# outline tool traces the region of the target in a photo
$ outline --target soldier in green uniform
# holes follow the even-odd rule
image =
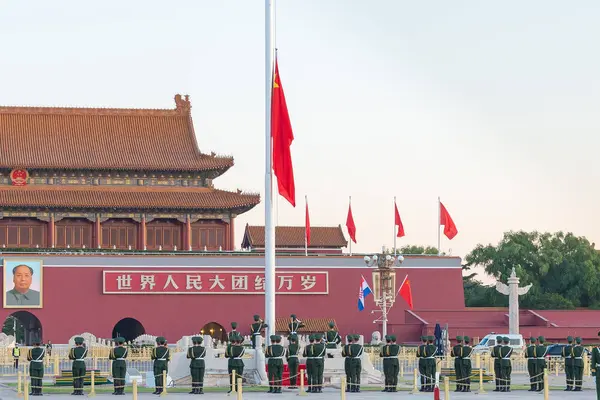
[[[290,335],[294,334],[298,334],[298,330],[303,327],[305,327],[305,325],[301,322],[303,321],[298,320],[295,314],[290,315],[290,323],[288,324],[289,334]]]
[[[29,367],[29,372],[31,379],[31,396],[42,396],[42,385],[44,373],[44,363],[45,349],[42,347],[40,347],[41,341],[36,338],[33,343],[34,343],[34,347],[28,350],[27,359],[30,362]]]
[[[571,391],[573,388],[573,382],[574,378],[573,371],[573,360],[572,356],[573,340],[573,336],[568,336],[567,339],[568,344],[562,348],[562,354],[561,354],[564,359],[564,367],[566,375],[566,387],[565,391]]]
[[[597,400],[600,400],[600,380],[598,374],[598,370],[600,367],[600,347],[596,346],[592,349],[591,362],[591,368],[592,376],[594,376],[595,385],[596,389]],[[598,336],[600,336],[600,332],[598,332]]]
[[[170,351],[167,346],[167,340],[163,337],[158,337],[156,340],[157,345],[153,350],[151,357],[153,361],[153,371],[155,379],[155,390],[152,394],[161,394],[168,382],[163,382],[163,371],[168,372],[168,363],[170,360]]]
[[[118,337],[114,339],[116,346],[110,350],[109,359],[112,360],[112,374],[114,382],[114,395],[124,395],[126,371],[127,367],[126,364],[126,360],[128,353],[128,349],[124,345],[125,339],[121,337]]]
[[[462,374],[463,369],[462,366],[463,348],[462,344],[463,338],[462,336],[457,336],[456,339],[457,344],[451,348],[451,356],[454,357],[454,366],[456,378],[456,388],[455,392],[462,392],[463,388],[464,382]]]
[[[312,393],[322,393],[322,388],[324,380],[323,378],[324,374],[324,361],[326,353],[326,347],[325,340],[322,334],[315,334],[315,342],[312,348],[312,354],[314,358],[313,362],[314,364],[314,385],[316,386]]]
[[[434,336],[427,336],[427,344],[425,348],[425,352],[426,384],[426,392],[433,392],[435,387],[436,363],[436,359],[437,347],[433,344],[435,339]]]
[[[425,336],[421,336],[422,343],[417,349],[416,357],[418,358],[418,366],[420,378],[420,387],[419,391],[425,391],[425,363],[426,365],[425,358],[425,351],[427,340]]]
[[[513,349],[509,345],[510,341],[508,337],[503,337],[503,345],[500,350],[501,372],[500,371],[501,385],[501,392],[511,392],[511,378],[512,370],[511,357]]]
[[[203,384],[205,369],[205,362],[204,358],[206,354],[206,348],[202,346],[203,338],[199,336],[192,337],[192,346],[188,348],[187,354],[187,358],[190,359],[190,373],[192,381],[192,391],[188,394],[203,394]]]
[[[73,361],[72,366],[73,386],[74,388],[73,395],[83,395],[84,378],[86,374],[86,369],[85,360],[87,353],[87,348],[83,346],[84,340],[82,337],[74,337],[75,347],[71,348],[69,354],[69,359]]]
[[[342,347],[342,351],[341,355],[345,358],[344,366],[346,377],[346,392],[350,392],[350,384],[352,380],[352,373],[351,364],[352,358],[351,347],[353,340],[353,335],[346,335],[346,344]]]
[[[307,388],[307,393],[312,393],[314,388],[312,387],[315,383],[314,378],[314,363],[313,348],[315,340],[315,334],[311,334],[309,337],[309,344],[304,348],[303,355],[306,359]]]
[[[491,357],[494,358],[494,367],[495,383],[495,387],[494,391],[499,393],[501,386],[501,362],[500,349],[502,348],[503,338],[500,336],[496,336],[496,342],[495,346],[491,349]]]
[[[536,337],[530,337],[530,344],[526,348],[525,352],[525,356],[527,359],[527,366],[530,382],[530,389],[527,391],[536,391],[537,386],[536,384],[538,377],[536,377],[537,373],[537,360],[536,341]]]
[[[264,329],[268,327],[268,324],[264,323],[264,322],[260,317],[259,315],[253,315],[254,321],[255,322],[251,324],[251,336],[252,348],[255,349],[256,347],[256,337],[261,335],[263,333]]]
[[[240,334],[231,338],[231,345],[226,348],[225,357],[228,358],[228,371],[230,376],[231,376],[234,369],[236,371],[236,375],[235,382],[230,383],[230,389],[228,393],[232,392],[235,384],[236,390],[238,390],[237,385],[237,379],[242,377],[244,368],[244,362],[242,358],[245,353],[245,348],[242,346],[243,338]],[[230,382],[232,380],[230,377]]]
[[[537,386],[537,391],[544,391],[544,383],[542,374],[546,368],[546,362],[545,358],[547,354],[548,350],[547,346],[544,345],[545,339],[542,335],[538,339],[538,344],[536,347],[537,362],[536,369],[537,375],[541,375],[536,378]]]
[[[385,387],[383,392],[396,392],[398,383],[399,365],[398,355],[400,350],[400,346],[396,344],[396,335],[388,335],[386,338],[387,345],[383,346],[380,352],[380,357],[383,357],[383,366],[385,378]]]
[[[353,385],[350,386],[351,392],[360,392],[361,377],[362,367],[362,362],[361,360],[364,350],[363,346],[359,343],[360,339],[360,335],[354,334],[353,337],[353,342],[351,346],[351,368],[352,372],[351,376]]]
[[[237,322],[231,322],[231,326],[232,330],[228,333],[228,341],[230,342],[234,341],[232,340],[241,334],[237,331]]]
[[[331,320],[328,325],[330,329],[326,332],[327,348],[328,349],[336,349],[339,344],[340,344],[342,339],[341,338],[338,331],[335,328],[335,323]],[[334,358],[333,354],[328,353],[328,357],[330,358]]]
[[[388,360],[392,358],[388,358],[389,348],[391,345],[391,336],[387,335],[385,337],[386,344],[381,347],[379,356],[383,358],[383,371],[385,380],[384,381],[384,388],[383,392],[389,392],[392,386],[391,381],[390,374],[391,376],[391,369]]]
[[[463,339],[464,345],[463,345],[462,368],[462,372],[461,374],[464,380],[463,388],[463,392],[471,392],[470,385],[471,387],[471,382],[472,366],[471,357],[473,349],[470,345],[470,339],[467,335]]]
[[[290,384],[289,388],[293,389],[297,388],[297,379],[299,363],[299,355],[300,347],[298,343],[297,335],[291,335],[289,338],[289,343],[287,351],[287,359],[290,379]]]
[[[286,355],[286,349],[280,344],[281,340],[281,336],[277,335],[270,335],[271,344],[266,349],[265,354],[268,364],[269,393],[282,393],[283,362],[283,359]]]
[[[583,375],[584,362],[583,361],[584,353],[584,349],[581,345],[582,340],[579,336],[575,339],[576,345],[572,347],[571,354],[573,361],[573,391],[582,391]]]

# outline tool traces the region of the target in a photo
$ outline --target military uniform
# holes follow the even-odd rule
[[[467,336],[463,337],[464,344],[462,347],[463,354],[462,359],[462,371],[461,375],[463,380],[462,392],[470,392],[472,368],[471,356],[474,349],[469,345],[471,339]]]
[[[385,336],[387,344],[381,348],[380,357],[383,357],[383,366],[385,378],[385,387],[383,392],[396,392],[398,383],[399,365],[398,355],[401,347],[395,343],[396,339],[396,335]]]
[[[464,382],[462,374],[463,370],[462,366],[463,348],[462,343],[463,339],[461,335],[456,337],[457,344],[451,348],[451,356],[454,357],[454,366],[456,378],[456,388],[455,392],[462,392],[463,388]]]
[[[547,346],[544,345],[545,339],[541,335],[538,339],[538,345],[536,346],[537,364],[536,369],[537,375],[541,375],[536,379],[537,384],[536,387],[538,391],[543,391],[544,387],[544,383],[542,374],[546,368],[546,362],[545,358],[548,351]]]
[[[125,339],[121,337],[115,339],[117,346],[111,349],[111,351],[109,355],[109,359],[112,360],[112,374],[114,382],[114,395],[124,395],[126,371],[127,369],[126,360],[128,353],[128,349],[124,347]]]
[[[315,387],[313,390],[313,393],[321,393],[324,379],[323,380],[324,372],[324,361],[326,353],[326,347],[323,336],[320,333],[315,336],[315,342],[312,347],[312,355],[314,358],[313,362],[314,370],[314,379],[313,379]]]
[[[428,343],[425,348],[425,372],[426,392],[433,392],[435,387],[436,361],[435,354],[436,356],[437,348],[433,343],[435,339],[433,336],[428,336],[427,341]]]
[[[42,396],[42,385],[44,373],[44,363],[45,349],[42,347],[40,347],[41,341],[36,339],[34,342],[34,347],[28,350],[27,359],[30,362],[29,367],[29,372],[31,379],[31,391],[30,395],[35,396]]]
[[[163,371],[168,372],[168,363],[170,360],[170,351],[167,346],[167,340],[163,337],[158,337],[156,340],[157,345],[153,350],[151,357],[153,361],[153,371],[155,379],[155,390],[152,394],[161,394],[166,386],[168,382],[163,382]]]
[[[237,389],[237,379],[242,378],[244,369],[244,362],[242,358],[245,353],[245,348],[242,346],[243,338],[240,334],[232,338],[231,342],[228,346],[225,353],[225,357],[228,358],[228,372],[230,376],[230,388],[229,393],[233,391],[234,385]],[[236,375],[235,382],[231,382],[232,381],[231,376],[234,370],[236,371]]]
[[[530,387],[529,391],[537,391],[537,380],[541,378],[537,376],[537,361],[536,338],[530,336],[530,344],[526,348],[525,355],[527,359],[527,366],[530,382]]]
[[[290,336],[289,335],[298,334],[298,330],[303,327],[305,327],[305,326],[300,320],[299,321],[294,313],[290,317],[291,319],[289,324],[288,325],[289,333],[288,338]]]
[[[199,336],[194,336],[192,339],[193,346],[189,347],[187,353],[187,358],[190,359],[190,373],[192,380],[192,391],[188,394],[203,394],[203,384],[205,369],[205,362],[204,358],[206,354],[206,348],[202,346],[203,338]]]
[[[251,336],[252,348],[255,349],[256,347],[256,337],[261,335],[261,334],[268,325],[261,319],[259,315],[254,315],[253,317],[255,322],[251,324]]]
[[[419,391],[425,391],[425,378],[426,370],[425,349],[427,345],[427,340],[425,336],[421,336],[422,343],[417,349],[416,357],[418,358],[418,366],[420,378],[420,387]]]
[[[266,348],[265,355],[268,365],[269,393],[282,393],[282,388],[283,368],[284,364],[283,360],[287,352],[285,348],[280,344],[281,340],[281,336],[277,335],[270,335],[271,344]]]
[[[496,336],[496,345],[492,349],[491,353],[491,357],[494,358],[494,367],[495,383],[495,387],[494,391],[500,391],[501,385],[501,362],[500,349],[502,348],[503,338],[500,336]]]
[[[237,322],[231,322],[232,332],[231,330],[228,334],[228,342],[230,342],[230,343],[236,338],[239,336],[241,336],[240,333],[236,330],[237,328]]]
[[[584,349],[581,345],[582,338],[578,337],[576,339],[576,345],[572,347],[571,355],[573,360],[573,391],[582,391],[583,373],[584,364],[583,357],[585,356]]]
[[[353,337],[353,342],[351,346],[351,372],[352,384],[350,388],[350,392],[360,392],[361,377],[362,367],[362,362],[361,360],[364,350],[363,346],[359,344],[360,336],[355,334]]]
[[[86,374],[86,370],[85,359],[87,355],[87,348],[83,346],[84,339],[81,337],[76,337],[74,340],[76,347],[70,349],[69,355],[69,359],[73,360],[72,365],[73,386],[74,388],[73,395],[83,395],[84,378]]]
[[[597,400],[600,400],[600,380],[598,375],[598,371],[600,368],[600,347],[597,346],[592,349],[591,364],[591,368],[592,376],[594,376],[596,390]],[[598,332],[598,336],[600,336],[600,332]]]
[[[304,348],[303,355],[306,359],[306,363],[307,385],[307,389],[306,391],[310,393],[313,392],[313,386],[316,382],[314,375],[314,359],[313,352],[314,354],[313,348],[315,339],[315,335],[311,334],[309,337],[309,344]]]
[[[512,368],[511,357],[513,349],[509,345],[510,342],[508,337],[503,338],[504,345],[500,348],[501,374],[501,392],[511,392],[511,380]]]
[[[291,335],[289,339],[289,343],[287,351],[287,362],[288,364],[290,385],[289,388],[294,390],[297,386],[297,377],[298,373],[299,361],[298,357],[300,348],[297,342],[297,335]]]
[[[353,340],[353,335],[346,335],[346,344],[342,348],[341,356],[345,359],[344,363],[344,367],[346,376],[346,392],[350,392],[350,384],[352,380],[352,373],[351,364],[352,358],[351,347]]]
[[[329,327],[330,329],[326,332],[327,348],[328,349],[336,349],[337,347],[341,342],[341,338],[338,331],[335,329],[335,324],[333,321],[329,322]],[[328,354],[329,359],[330,358],[334,358],[333,354]]]
[[[568,336],[567,341],[568,345],[564,346],[562,350],[562,356],[564,359],[564,367],[566,375],[566,387],[565,391],[569,391],[573,390],[574,384],[573,386],[574,377],[573,370],[574,372],[573,363],[572,351],[573,345],[573,337]]]

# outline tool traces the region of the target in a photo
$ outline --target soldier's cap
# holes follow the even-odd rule
[[[270,340],[272,341],[276,341],[277,339],[276,340],[277,336],[275,335],[270,335]]]
[[[576,339],[575,339],[577,344],[580,344],[582,341],[581,337],[576,337]]]
[[[280,335],[274,335],[276,336],[275,340],[276,342],[280,342],[282,338]]]
[[[470,338],[468,336],[464,336],[463,341],[464,339],[465,343],[469,343],[470,342]]]
[[[328,324],[330,328],[334,328],[335,327],[335,323],[332,321],[331,320]]]
[[[428,336],[428,340],[433,341],[435,340],[435,337],[433,336]]]
[[[459,342],[463,340],[463,337],[461,336],[457,336],[456,338],[456,342],[457,341]]]
[[[258,321],[260,318],[260,316],[258,315],[254,315],[253,317],[255,321]]]
[[[355,341],[359,341],[360,339],[360,335],[356,334],[353,335]]]
[[[539,336],[538,341],[539,339],[540,343],[544,343],[545,339],[543,336]]]
[[[121,344],[125,343],[126,342],[125,338],[121,337],[118,337],[117,340],[118,343]]]
[[[162,337],[157,337],[156,342],[161,345],[166,343],[166,338],[161,336]]]
[[[426,337],[424,336],[422,336],[420,337],[421,341],[426,341]],[[600,334],[599,335],[600,337]]]
[[[535,342],[536,340],[536,338],[532,336],[532,337],[529,338],[530,341]]]
[[[33,339],[33,343],[36,347],[37,346],[41,344],[41,341],[39,337],[34,337]]]
[[[508,344],[509,342],[509,338],[507,337],[503,337],[503,341]]]
[[[309,341],[313,341],[315,340],[315,336],[314,334],[310,334],[309,337]]]
[[[573,340],[573,337],[572,336],[568,336],[567,339],[567,340],[570,344]]]
[[[348,334],[346,337],[347,339],[347,341],[352,341],[353,339],[353,335]]]
[[[74,340],[75,344],[83,344],[84,340],[84,338],[82,337],[75,337]]]
[[[296,319],[296,315],[295,314],[291,314],[291,316],[289,316],[293,319]]]
[[[292,341],[297,341],[298,339],[297,334],[292,334],[287,338]]]
[[[231,322],[231,327],[235,329],[236,327],[237,329],[237,322]]]
[[[499,336],[496,336],[496,341],[499,342],[503,340],[503,337]]]
[[[390,338],[391,336],[391,341],[394,342],[397,340],[396,335],[391,335]]]
[[[389,342],[390,340],[391,342],[391,336],[390,335],[386,335],[385,338],[385,340]]]

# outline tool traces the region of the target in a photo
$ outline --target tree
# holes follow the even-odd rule
[[[8,335],[12,335],[16,337],[17,342],[23,342],[24,338],[24,329],[22,324],[17,318],[13,316],[8,316],[5,321],[3,325],[2,332]],[[16,336],[14,330],[15,320],[16,322]]]
[[[552,233],[526,232],[522,231],[516,232],[511,231],[504,234],[503,238],[497,246],[479,244],[465,258],[467,268],[479,265],[485,268],[486,273],[503,282],[510,276],[513,266],[522,285],[533,284],[532,290],[519,301],[523,307],[541,309],[571,309],[577,307],[587,307],[600,308],[600,255],[586,238],[563,232]],[[464,289],[467,305],[481,303],[481,306],[499,306],[507,303],[506,296],[498,295],[493,286],[480,288],[475,285]]]
[[[438,249],[434,247],[430,246],[425,246],[407,245],[397,249],[397,254],[410,255],[438,255]],[[394,250],[392,249],[391,253],[394,253]]]

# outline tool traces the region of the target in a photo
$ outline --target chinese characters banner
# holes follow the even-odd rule
[[[264,273],[257,271],[191,271],[103,271],[103,294],[263,294],[265,290],[265,282]],[[275,287],[277,294],[328,294],[328,271],[288,272],[277,272],[275,280]]]

